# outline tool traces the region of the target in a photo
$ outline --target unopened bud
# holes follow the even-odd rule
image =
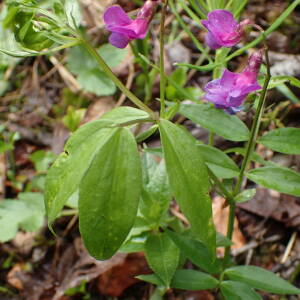
[[[151,19],[155,11],[155,9],[160,2],[160,0],[147,0],[140,10],[137,15],[137,18],[142,19]]]
[[[261,49],[253,53],[250,57],[248,61],[248,66],[247,64],[246,70],[258,74],[261,65],[263,60],[263,56],[264,50]]]

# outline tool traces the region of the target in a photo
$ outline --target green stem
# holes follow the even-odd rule
[[[163,6],[161,14],[160,33],[160,97],[161,107],[160,111],[161,117],[164,117],[165,113],[165,99],[166,81],[165,75],[164,54],[164,49],[165,41],[164,43],[165,33],[165,24],[166,12],[168,4],[168,0],[165,0]]]
[[[114,74],[112,71],[99,54],[82,36],[80,39],[81,43],[97,62],[101,68],[106,74],[116,85],[136,106],[145,111],[154,119],[156,119],[156,114],[146,105],[139,99],[128,89],[126,87]]]
[[[239,175],[233,194],[234,198],[238,193],[239,194],[242,184],[244,176],[245,171],[247,167],[256,142],[257,135],[260,125],[261,118],[266,97],[267,91],[268,86],[271,78],[268,51],[266,47],[265,55],[266,59],[267,73],[264,83],[262,91],[260,95],[259,101],[254,120],[251,129],[249,142],[247,143],[245,156],[244,157]],[[232,239],[233,230],[234,226],[234,220],[235,202],[231,200],[230,205],[230,211],[227,232],[227,238]],[[224,263],[224,267],[228,264],[230,253],[231,248],[229,245],[225,250]]]

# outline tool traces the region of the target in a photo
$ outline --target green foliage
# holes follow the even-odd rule
[[[246,174],[248,178],[258,184],[270,189],[273,189],[280,192],[296,196],[300,196],[300,174],[292,170],[286,168],[278,167],[263,167],[261,168],[257,168],[250,171]]]
[[[68,57],[68,61],[67,66],[74,74],[78,76],[78,82],[84,90],[96,94],[97,96],[110,95],[114,94],[116,90],[116,87],[112,80],[108,78],[106,74],[95,65],[95,61],[85,49],[80,46],[71,48]],[[103,58],[109,67],[115,67],[119,65],[124,59],[127,54],[128,53],[126,49],[119,49],[114,47],[109,44],[105,44],[100,47],[97,51]]]
[[[247,189],[238,194],[234,199],[235,202],[241,203],[246,202],[250,200],[254,197],[256,193],[256,189],[252,188],[254,189]]]
[[[143,186],[139,211],[141,215],[151,227],[156,228],[164,222],[166,215],[170,202],[172,195],[170,188],[164,160],[161,160],[160,163],[157,163],[154,157],[150,153],[145,153],[142,158],[143,182]]]
[[[238,167],[233,160],[228,157],[225,153],[218,149],[204,144],[200,144],[202,145],[198,145],[198,147],[201,153],[203,159],[206,164],[211,171],[219,178],[231,178],[236,177],[239,173],[239,169]]]
[[[177,270],[175,273],[171,283],[171,287],[174,288],[186,290],[204,290],[216,288],[218,286],[219,282],[218,280],[211,276],[202,272],[193,270]]]
[[[214,254],[215,248],[215,231],[212,219],[212,211],[211,200],[208,194],[209,188],[208,174],[199,150],[192,136],[177,126],[166,120],[160,120],[159,126],[165,161],[170,182],[171,188],[183,212],[191,224],[191,229],[195,237],[199,239],[206,244],[210,252]]]
[[[300,129],[298,128],[281,128],[270,131],[260,138],[258,142],[270,148],[275,151],[287,154],[300,154]]]
[[[74,132],[80,125],[80,123],[85,115],[86,109],[74,109],[72,106],[68,107],[67,113],[63,118],[62,120],[64,125],[72,132]]]
[[[141,188],[141,170],[140,161],[135,140],[129,129],[123,128],[113,128],[109,129],[101,129],[105,134],[103,138],[105,140],[95,152],[82,180],[79,187],[79,225],[81,234],[86,247],[91,255],[98,259],[107,259],[113,255],[120,247],[125,240],[129,232],[133,225],[137,212]],[[95,143],[99,143],[96,139]]]
[[[31,154],[29,158],[33,162],[35,166],[35,170],[38,172],[46,172],[48,169],[50,164],[53,163],[56,157],[56,156],[53,152],[49,151],[39,150]]]
[[[245,300],[243,299],[252,300],[262,300],[263,298],[252,289],[252,287],[245,283],[233,281],[223,281],[220,285],[221,292],[223,296],[224,296],[226,300]]]
[[[291,284],[273,273],[264,269],[254,266],[237,266],[225,270],[224,275],[230,279],[235,281],[242,282],[254,288],[264,291],[279,294],[300,294],[300,289],[296,288]]]
[[[162,281],[166,287],[169,287],[172,278],[177,268],[179,260],[179,250],[177,247],[166,233],[156,233],[158,234],[153,234],[148,237],[145,244],[145,252],[146,258],[148,263],[151,268]]]
[[[39,230],[42,226],[44,222],[45,210],[44,211],[43,195],[39,193],[20,193],[18,196],[19,200],[9,200],[9,199],[0,201],[0,242],[6,242],[14,238],[19,228],[25,231],[33,232]]]
[[[201,103],[203,104],[182,104],[180,107],[180,113],[189,119],[207,129],[229,140],[234,141],[247,141],[249,138],[249,131],[245,124],[236,116],[226,114],[223,110],[217,109],[209,104]]]
[[[214,255],[210,253],[205,244],[197,240],[191,238],[187,236],[187,233],[176,233],[168,230],[167,233],[182,252],[186,257],[192,261],[192,262],[203,270],[209,273],[216,274],[220,272],[220,266],[219,262]]]

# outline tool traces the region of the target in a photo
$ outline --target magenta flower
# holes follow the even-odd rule
[[[120,48],[125,48],[131,40],[138,39],[142,39],[146,36],[149,24],[151,20],[154,13],[154,10],[157,5],[159,1],[157,0],[147,0],[139,12],[135,20],[130,19],[123,9],[119,6],[114,6],[110,7],[105,11],[104,16],[104,21],[106,25],[106,29],[112,32],[109,38],[109,42],[114,46]]]
[[[208,19],[206,20],[202,20],[202,24],[207,28],[208,32],[206,36],[206,42],[209,47],[213,49],[217,49],[221,47],[231,47],[239,43],[244,33],[244,27],[250,23],[250,21],[246,20],[240,23],[235,20],[231,12],[224,10],[214,10],[207,15]]]
[[[233,114],[242,109],[241,106],[248,94],[257,90],[261,89],[261,87],[257,81],[257,78],[261,63],[262,63],[262,51],[258,51],[253,54],[249,59],[247,67],[240,73],[235,73],[225,70],[221,78],[212,81],[207,84],[204,89],[206,93],[204,97],[207,100],[215,104],[216,108],[224,109],[228,113]]]

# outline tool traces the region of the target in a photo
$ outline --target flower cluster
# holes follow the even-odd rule
[[[243,102],[248,94],[257,90],[261,89],[261,87],[257,81],[257,77],[262,60],[262,52],[258,51],[253,54],[249,59],[247,67],[240,73],[234,73],[227,70],[224,71],[222,76],[220,79],[216,79],[210,82],[206,85],[204,89],[206,93],[204,97],[207,100],[215,104],[215,108],[220,108],[231,114],[233,114],[240,110]]]
[[[225,10],[214,10],[207,15],[208,19],[202,21],[203,26],[205,26],[209,33],[206,36],[206,42],[211,49],[217,49],[223,47],[230,47],[234,46],[240,42],[244,34],[244,28],[251,22],[247,19],[240,23],[237,22],[229,11]]]
[[[206,93],[204,98],[214,104],[216,108],[222,109],[231,114],[241,110],[241,106],[248,94],[262,88],[257,81],[258,74],[262,60],[262,51],[258,51],[251,56],[245,69],[240,73],[233,73],[226,69],[221,78],[213,80],[206,85],[204,89]],[[151,19],[160,0],[147,0],[138,13],[136,19],[131,19],[120,6],[113,6],[107,9],[104,15],[104,21],[106,25],[106,29],[112,33],[109,38],[110,43],[119,48],[125,48],[131,40],[145,38]],[[208,31],[206,38],[207,45],[212,49],[217,49],[223,47],[230,47],[234,46],[240,42],[245,32],[245,27],[251,24],[248,19],[238,23],[230,11],[218,9],[208,13],[207,20],[202,20],[202,24]]]

